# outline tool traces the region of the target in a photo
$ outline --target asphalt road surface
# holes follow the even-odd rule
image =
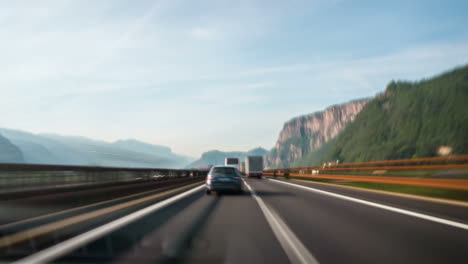
[[[245,193],[241,194],[205,195],[204,188],[194,184],[171,191],[144,194],[98,207],[91,206],[80,211],[75,215],[64,214],[60,219],[52,218],[50,223],[72,217],[79,220],[63,230],[56,230],[21,243],[0,248],[0,258],[7,262],[17,261],[23,263],[53,262],[58,263],[373,263],[468,263],[468,207],[357,190],[307,182],[265,179],[246,179]],[[123,209],[110,210],[86,221],[80,221],[80,215],[125,205]],[[9,238],[22,230],[9,231],[4,229],[2,235]],[[41,229],[42,223],[36,226],[20,226],[24,230],[31,228]],[[136,199],[146,199],[139,203],[130,204]]]

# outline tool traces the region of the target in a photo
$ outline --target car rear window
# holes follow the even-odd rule
[[[214,168],[212,174],[214,177],[219,176],[237,176],[236,170],[235,168],[227,167],[216,167],[218,168]]]

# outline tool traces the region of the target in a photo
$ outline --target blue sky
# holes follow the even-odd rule
[[[0,91],[2,95],[0,126],[34,132],[84,136],[109,141],[130,138],[168,146],[178,153],[195,156],[212,149],[229,150],[246,150],[259,146],[272,148],[284,122],[295,116],[321,110],[331,105],[371,96],[384,90],[386,84],[393,79],[419,80],[468,63],[468,1],[347,1],[343,0],[241,1],[168,1],[67,0],[21,1],[0,1]]]

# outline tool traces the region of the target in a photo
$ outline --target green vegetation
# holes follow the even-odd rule
[[[338,170],[336,171],[330,171],[322,172],[322,174],[331,175],[371,176],[401,177],[408,178],[434,178],[457,179],[468,179],[468,170],[390,170],[388,171],[384,170],[380,171],[370,170],[350,170],[344,171]]]
[[[304,137],[292,137],[288,139],[284,142],[281,144],[284,146],[278,153],[278,149],[274,149],[270,152],[270,156],[273,157],[279,157],[281,161],[281,163],[276,166],[272,166],[272,168],[278,168],[287,167],[291,165],[288,163],[288,161],[291,151],[298,151],[302,153],[300,154],[308,153],[309,151],[309,144],[313,139],[307,136],[302,136]]]
[[[302,167],[314,165],[321,165],[324,159],[324,155],[333,147],[336,142],[336,139],[332,139],[326,143],[321,146],[320,148],[313,151],[309,153],[302,159],[294,163],[293,163],[291,167]]]
[[[308,154],[303,160],[299,161],[294,165],[303,166],[318,165],[325,161],[357,162],[438,156],[438,150],[442,145],[451,148],[451,154],[468,154],[468,65],[433,78],[417,82],[392,81],[387,87],[385,93],[377,96],[359,113],[355,120],[342,131],[332,143],[325,145],[320,149]]]
[[[411,186],[400,185],[388,184],[375,183],[357,182],[350,182],[346,183],[341,183],[341,185],[345,185],[349,186],[380,190],[401,193],[417,195],[430,197],[448,199],[466,201],[468,201],[468,191],[456,190],[452,190],[446,189],[425,187]]]

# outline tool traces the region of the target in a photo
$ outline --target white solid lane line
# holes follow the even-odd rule
[[[64,241],[53,246],[26,257],[13,263],[29,264],[46,263],[58,258],[82,246],[100,238],[114,231],[139,219],[160,209],[173,203],[198,191],[206,187],[202,185],[167,199],[128,215],[89,231]]]
[[[441,218],[419,213],[407,210],[381,204],[360,199],[325,191],[314,188],[292,183],[277,180],[273,179],[267,179],[274,182],[275,182],[292,186],[314,192],[333,197],[354,202],[386,210],[406,215],[411,216],[446,225],[467,230],[468,230],[468,225],[466,224]]]
[[[285,251],[291,263],[296,264],[317,264],[319,263],[306,248],[279,216],[279,215],[269,208],[266,205],[262,200],[245,180],[243,180],[245,185],[249,190],[252,196],[256,200],[266,219],[273,231],[276,237]]]

